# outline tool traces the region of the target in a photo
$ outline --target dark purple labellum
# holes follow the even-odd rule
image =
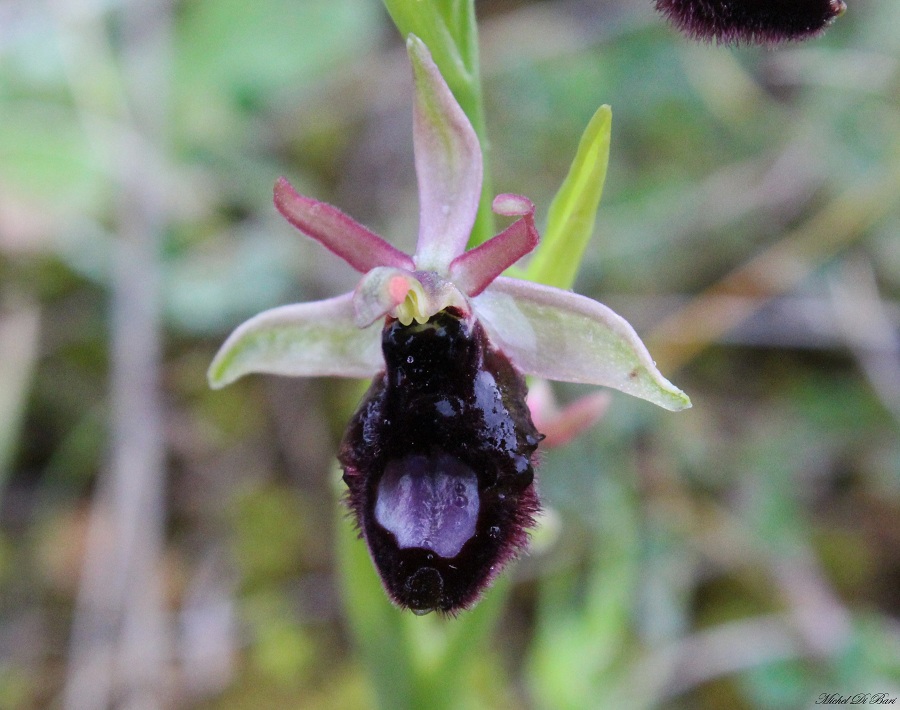
[[[756,43],[767,44],[790,40],[802,40],[820,33],[837,17],[846,10],[843,0],[655,0],[656,8],[665,15],[678,29],[695,39],[712,40],[728,43]]]
[[[491,579],[527,544],[527,530],[539,508],[531,459],[540,439],[525,402],[525,380],[502,353],[492,349],[481,325],[444,310],[425,323],[406,326],[394,321],[384,327],[382,345],[387,371],[376,377],[349,425],[339,455],[349,492],[348,501],[389,595],[399,605],[421,614],[434,610],[452,614],[473,604]]]

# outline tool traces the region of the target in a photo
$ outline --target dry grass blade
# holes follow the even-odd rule
[[[861,237],[894,208],[896,196],[900,190],[900,171],[895,171],[876,181],[852,186],[831,201],[804,224],[728,274],[657,325],[647,338],[649,348],[656,356],[658,364],[663,371],[671,372],[690,361],[710,345],[751,316],[768,299],[790,291],[832,256]]]

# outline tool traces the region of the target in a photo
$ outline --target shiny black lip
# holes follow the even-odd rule
[[[541,436],[532,423],[525,399],[527,391],[524,379],[503,354],[492,348],[481,325],[453,312],[441,312],[426,324],[405,326],[395,321],[385,325],[382,342],[387,370],[373,382],[348,427],[339,455],[348,489],[347,501],[390,597],[397,605],[422,613],[433,610],[453,614],[472,605],[503,566],[527,545],[527,531],[539,509],[532,459]],[[475,530],[453,557],[446,558],[425,547],[400,547],[394,534],[377,522],[375,511],[379,484],[387,465],[410,456],[450,457],[477,474],[479,506]]]
[[[525,490],[514,496],[487,490],[482,496],[482,508],[475,533],[453,558],[445,558],[425,548],[400,549],[394,536],[377,523],[372,515],[364,515],[361,528],[388,594],[400,606],[420,611],[436,611],[453,614],[474,604],[488,585],[510,559],[514,558],[527,543],[527,531],[540,507],[534,487],[531,483]],[[418,574],[424,569],[433,569],[442,583],[424,589],[414,583]]]

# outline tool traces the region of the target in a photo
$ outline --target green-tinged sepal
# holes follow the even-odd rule
[[[415,261],[417,268],[444,272],[455,257],[465,250],[477,214],[482,184],[482,154],[479,142],[471,123],[452,93],[425,44],[417,36],[409,35],[406,48],[412,65],[416,90],[414,109],[414,153],[420,201],[420,221]]]
[[[248,373],[264,373],[295,376],[339,376],[359,378],[371,377],[383,368],[383,359],[379,345],[380,322],[363,329],[356,325],[351,293],[327,300],[283,306],[260,313],[237,328],[220,348],[208,371],[209,384],[218,390]]]
[[[546,379],[606,386],[649,401],[669,410],[676,411],[691,407],[690,399],[659,372],[646,348],[632,327],[620,316],[604,305],[580,295],[519,280],[501,277],[494,281],[490,288],[473,300],[474,309],[492,341],[522,372]]]

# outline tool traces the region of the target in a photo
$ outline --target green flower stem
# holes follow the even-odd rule
[[[470,249],[488,240],[494,233],[494,217],[490,208],[493,197],[489,166],[489,144],[487,138],[479,59],[477,25],[473,0],[383,0],[389,14],[403,37],[415,33],[428,47],[434,60],[457,100],[471,122],[480,142],[484,154],[483,181],[479,209],[469,242]]]

